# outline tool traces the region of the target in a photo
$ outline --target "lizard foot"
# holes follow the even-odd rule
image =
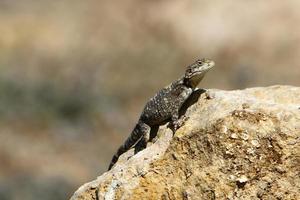
[[[189,117],[188,117],[184,115],[181,117],[179,117],[181,118],[177,120],[173,122],[172,121],[172,125],[175,131],[184,125],[186,120],[188,120]]]
[[[147,147],[147,141],[142,138],[134,147],[134,150],[135,154],[139,152],[140,151],[141,151]]]

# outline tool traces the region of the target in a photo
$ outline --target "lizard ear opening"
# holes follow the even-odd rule
[[[185,72],[184,78],[185,77],[187,79],[191,77],[192,75],[192,65],[191,65],[189,66],[188,66]]]

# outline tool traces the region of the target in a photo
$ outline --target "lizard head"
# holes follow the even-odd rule
[[[215,65],[214,61],[204,58],[196,61],[192,64],[187,67],[184,77],[184,79],[187,85],[193,88],[195,88],[203,78],[206,73],[207,72]]]

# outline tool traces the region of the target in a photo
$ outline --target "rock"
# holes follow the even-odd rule
[[[186,114],[188,118],[184,126],[177,130],[173,138],[173,132],[166,125],[161,127],[155,142],[144,150],[134,155],[132,150],[124,154],[114,168],[100,176],[95,180],[80,187],[70,199],[74,200],[85,199],[89,200],[96,199],[112,200],[117,199],[182,199],[186,200],[193,199],[298,199],[300,194],[300,88],[289,86],[273,86],[264,88],[255,88],[233,91],[210,90],[203,94],[201,90],[195,93],[186,106]]]

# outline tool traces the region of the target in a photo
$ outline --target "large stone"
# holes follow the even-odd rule
[[[265,88],[255,88],[233,91],[209,90],[205,93],[200,90],[196,92],[185,107],[188,118],[184,126],[177,130],[174,136],[172,132],[166,125],[161,127],[153,144],[136,154],[131,150],[123,155],[113,169],[103,174],[95,180],[80,187],[73,196],[71,200],[88,199],[103,199],[107,200],[120,199],[185,199],[299,199],[300,193],[300,88],[289,86],[274,86]]]

